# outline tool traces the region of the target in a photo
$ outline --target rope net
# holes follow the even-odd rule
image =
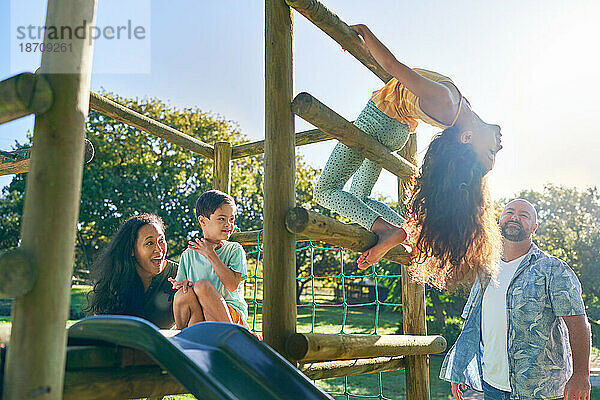
[[[401,324],[401,303],[387,302],[389,287],[401,284],[400,266],[391,262],[385,270],[376,264],[362,271],[358,271],[355,263],[349,262],[354,252],[338,247],[330,247],[319,242],[308,241],[297,243],[296,250],[297,272],[297,289],[302,288],[297,303],[297,331],[301,333],[376,334],[395,334]],[[316,384],[336,399],[390,399],[405,398],[403,371],[393,371],[318,380]],[[262,328],[262,244],[258,235],[256,244],[246,246],[248,265],[248,278],[246,282],[246,298],[249,308],[249,323],[252,331],[259,332]]]

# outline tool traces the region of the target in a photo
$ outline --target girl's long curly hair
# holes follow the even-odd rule
[[[91,266],[91,271],[94,282],[94,287],[88,294],[88,305],[85,310],[88,315],[109,314],[116,314],[142,316],[143,312],[144,286],[136,270],[135,245],[139,231],[144,225],[153,224],[160,227],[164,230],[164,223],[159,216],[147,213],[131,216],[119,229],[96,262]]]
[[[460,132],[458,128],[451,127],[436,135],[430,144],[424,158],[420,173],[415,179],[408,205],[408,221],[405,227],[408,234],[408,242],[413,250],[413,262],[409,269],[415,280],[428,283],[437,287],[453,289],[462,284],[468,285],[474,280],[475,276],[485,274],[494,276],[502,247],[500,231],[495,219],[483,169],[470,145],[462,144],[459,139]]]

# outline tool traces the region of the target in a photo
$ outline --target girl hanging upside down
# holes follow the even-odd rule
[[[405,241],[414,249],[412,271],[415,278],[440,286],[451,285],[470,279],[479,272],[493,272],[500,252],[500,235],[493,215],[484,176],[493,167],[496,153],[502,148],[500,126],[483,122],[472,110],[469,103],[450,79],[438,73],[422,69],[412,69],[398,61],[365,25],[359,24],[351,27],[362,39],[375,60],[393,77],[382,89],[375,91],[364,109],[354,123],[360,129],[394,151],[401,149],[417,126],[419,120],[444,130],[430,142],[419,174],[416,178],[408,204],[408,221],[382,203],[368,197],[381,172],[379,165],[364,158],[342,143],[336,145],[315,187],[314,198],[317,203],[354,221],[377,235],[379,241],[358,258],[358,267],[363,269],[379,261],[389,249]],[[352,180],[349,192],[342,189],[351,176]]]

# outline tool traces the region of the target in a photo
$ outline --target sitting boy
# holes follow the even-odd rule
[[[234,323],[249,328],[247,323],[248,307],[244,299],[244,281],[247,277],[247,268],[245,251],[239,243],[227,241],[235,226],[236,206],[232,196],[217,190],[210,190],[201,195],[196,202],[196,215],[203,233],[203,238],[190,241],[187,249],[182,253],[176,279],[171,279],[174,289],[178,290],[175,295],[173,304],[176,327],[181,329],[202,321],[213,321]]]

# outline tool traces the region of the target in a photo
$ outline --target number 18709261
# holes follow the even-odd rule
[[[28,52],[26,53],[35,52],[62,52],[60,53],[68,52],[72,52],[72,44],[63,42],[46,43],[40,42],[20,42],[19,45],[20,52]]]

